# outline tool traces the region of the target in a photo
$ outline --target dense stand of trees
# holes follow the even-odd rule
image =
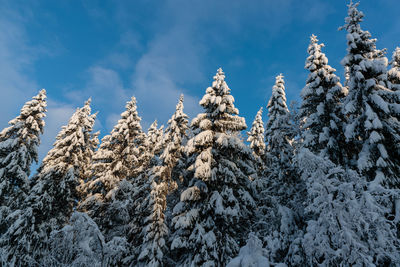
[[[264,128],[262,107],[256,115],[245,144],[240,133],[248,127],[236,108],[222,68],[218,70],[200,102],[203,111],[190,122],[184,111],[184,97],[180,97],[175,111],[165,129],[155,121],[146,133],[142,130],[135,97],[130,100],[114,129],[99,142],[97,133],[92,133],[96,115],[91,112],[90,99],[72,115],[67,125],[62,127],[53,146],[34,175],[30,176],[31,164],[38,161],[37,151],[41,135],[45,129],[46,95],[45,89],[23,106],[19,116],[9,122],[9,127],[0,132],[0,266],[285,266],[399,266],[400,260],[400,48],[396,49],[389,63],[384,50],[378,50],[370,33],[360,27],[364,14],[358,10],[358,4],[350,3],[343,30],[347,31],[347,54],[342,63],[346,70],[346,79],[342,84],[322,50],[324,46],[315,35],[311,36],[305,67],[309,72],[305,87],[301,92],[302,102],[298,110],[289,110],[286,102],[284,76],[278,74],[267,108],[268,118]]]

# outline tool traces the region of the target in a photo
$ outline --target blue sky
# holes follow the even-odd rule
[[[125,103],[133,95],[137,97],[139,111],[145,130],[155,118],[164,124],[173,112],[180,93],[185,94],[185,111],[193,118],[200,109],[198,102],[211,82],[217,68],[222,67],[226,74],[226,79],[236,100],[236,105],[249,126],[260,106],[266,106],[276,74],[284,73],[288,100],[298,100],[300,91],[308,74],[304,67],[310,35],[314,32],[326,46],[324,51],[328,56],[330,64],[337,69],[341,77],[343,73],[340,61],[346,53],[345,32],[336,30],[344,23],[348,1],[332,1],[258,0],[248,1],[210,0],[194,1],[181,0],[152,1],[148,0],[122,1],[103,0],[39,1],[0,0],[0,128],[6,127],[9,120],[18,115],[21,106],[42,88],[48,91],[48,115],[40,152],[41,158],[51,146],[61,125],[66,124],[73,111],[91,96],[93,111],[99,111],[96,127],[104,135],[110,131],[124,108]],[[387,48],[389,57],[396,46],[400,45],[400,21],[398,0],[362,0],[360,7],[366,16],[362,27],[370,31],[378,41],[378,48]]]

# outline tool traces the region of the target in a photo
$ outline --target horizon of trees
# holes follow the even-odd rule
[[[45,127],[46,91],[42,90],[22,107],[20,114],[0,134],[0,265],[5,266],[312,266],[400,266],[400,48],[396,48],[389,63],[385,49],[379,50],[369,32],[362,29],[360,24],[365,16],[352,1],[342,30],[346,31],[347,54],[341,63],[345,69],[345,78],[341,80],[323,52],[324,44],[311,35],[305,67],[309,74],[301,93],[301,107],[287,106],[284,75],[277,75],[267,107],[268,120],[263,121],[263,106],[257,113],[245,139],[242,133],[248,128],[245,120],[239,113],[222,69],[218,69],[199,104],[204,110],[190,121],[184,110],[184,96],[180,96],[174,112],[165,127],[154,122],[146,132],[142,128],[135,96],[126,103],[125,110],[111,132],[99,141],[99,132],[92,132],[97,113],[92,113],[89,99],[73,115],[57,136],[54,144],[32,176],[31,165],[38,162],[38,146]]]

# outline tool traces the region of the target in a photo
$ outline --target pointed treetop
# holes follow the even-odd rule
[[[321,44],[317,43],[320,41],[318,40],[316,35],[312,34],[310,37],[310,43],[308,49],[308,53],[311,54],[312,49],[319,51],[320,51],[321,48],[325,46],[324,43],[319,43]]]
[[[25,138],[29,135],[39,133],[43,133],[45,122],[41,119],[47,115],[45,115],[47,103],[46,102],[46,92],[43,88],[40,92],[29,101],[24,104],[20,111],[20,115],[13,119],[14,120],[9,121],[9,125],[14,126],[22,122],[25,124],[25,130],[21,129],[23,132],[21,137]],[[3,130],[4,133],[11,129],[10,127]],[[27,118],[33,116],[31,119]]]
[[[316,35],[312,34],[310,37],[310,45],[317,43],[318,43],[319,40],[318,40]]]
[[[148,129],[147,133],[149,134],[149,133],[153,132],[157,129],[158,125],[157,118],[150,126]]]
[[[252,126],[250,130],[247,134],[248,136],[247,141],[250,142],[250,147],[253,151],[253,155],[257,158],[259,158],[264,154],[266,146],[265,147],[264,136],[264,125],[262,120],[262,116],[263,108],[262,106],[257,113],[253,122]]]
[[[183,106],[184,96],[185,95],[181,94],[179,100],[179,101],[176,107],[176,110],[183,110]]]
[[[225,75],[222,71],[222,69],[219,69],[216,74],[213,78],[212,86],[206,89],[206,93],[203,97],[199,103],[207,112],[196,119],[196,117],[192,122],[192,126],[199,122],[203,119],[197,120],[205,114],[208,118],[216,127],[214,130],[223,132],[229,129],[234,131],[238,131],[243,130],[247,127],[244,118],[236,116],[240,113],[234,105],[234,97],[230,93],[230,89],[225,81]],[[203,123],[202,129],[210,129],[211,125],[210,123],[205,124]]]
[[[277,77],[276,75],[276,80],[275,84],[272,89],[272,94],[268,104],[267,107],[271,108],[276,105],[282,106],[282,108],[286,110],[288,113],[288,110],[286,102],[285,87],[284,85],[285,83],[283,78],[285,77],[281,74],[280,73]],[[276,101],[274,100],[278,98],[282,98],[284,100],[282,101]]]
[[[364,14],[360,11],[357,8],[360,2],[354,3],[351,0],[348,6],[348,17],[345,18],[345,25],[339,28],[339,30],[345,29],[348,30],[353,27],[355,27],[359,28],[359,23],[363,21]]]
[[[391,68],[388,72],[388,79],[390,82],[392,86],[391,85],[391,89],[395,91],[399,91],[400,89],[400,47],[396,47],[395,51],[393,53],[392,57],[392,61],[390,62],[391,66]]]
[[[392,57],[392,61],[390,62],[393,68],[400,68],[400,47],[396,47],[395,51],[393,53]]]

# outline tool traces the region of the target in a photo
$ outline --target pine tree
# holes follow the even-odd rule
[[[395,51],[393,53],[391,64],[391,68],[388,72],[388,79],[390,82],[392,86],[391,87],[392,90],[399,92],[400,90],[400,47],[396,47]]]
[[[310,55],[306,61],[305,68],[310,71],[306,84],[301,93],[303,101],[301,107],[300,115],[303,119],[302,131],[303,139],[303,147],[310,149],[313,153],[321,153],[322,157],[327,157],[335,163],[343,163],[341,150],[344,146],[344,136],[342,135],[343,129],[344,118],[342,114],[341,105],[342,98],[347,94],[347,89],[340,84],[339,79],[334,73],[336,70],[329,66],[327,57],[320,51],[324,44],[318,44],[318,40],[316,36],[312,34],[308,52]]]
[[[344,113],[347,118],[347,124],[345,130],[350,166],[359,170],[364,177],[369,181],[376,179],[387,186],[400,188],[400,181],[396,174],[396,168],[400,163],[400,150],[399,135],[400,123],[393,114],[390,101],[395,97],[394,92],[387,88],[388,84],[387,77],[387,59],[384,55],[384,51],[376,49],[376,39],[371,39],[370,33],[361,29],[360,24],[364,15],[357,9],[358,5],[350,2],[346,24],[341,28],[347,30],[348,53],[341,63],[349,69],[349,79],[348,83],[349,93],[344,102]],[[395,110],[396,114],[400,112]]]
[[[307,182],[307,196],[306,217],[310,218],[307,223],[307,227],[303,242],[307,265],[312,266],[395,266],[399,263],[398,241],[393,223],[385,218],[385,213],[389,211],[375,200],[375,194],[390,193],[390,190],[386,190],[381,187],[366,182],[353,170],[345,170],[328,160],[315,155],[306,149],[299,152],[298,161],[302,177]],[[385,195],[386,200],[394,196]]]
[[[95,154],[93,163],[94,177],[87,185],[87,189],[90,193],[87,199],[80,205],[80,209],[87,212],[96,222],[103,233],[107,243],[116,238],[127,238],[132,221],[141,219],[134,217],[134,203],[137,189],[134,185],[134,181],[143,175],[146,171],[150,161],[153,156],[152,151],[153,147],[149,145],[146,134],[142,130],[140,123],[141,119],[138,115],[135,96],[126,104],[126,110],[121,114],[121,118],[112,131],[110,135],[104,137],[100,148]],[[125,254],[130,254],[132,247],[127,247]]]
[[[212,86],[207,88],[206,93],[200,102],[205,112],[198,115],[192,122],[192,126],[198,129],[192,139],[188,143],[186,150],[193,162],[187,175],[191,175],[189,185],[181,194],[180,202],[174,207],[172,223],[172,240],[171,249],[179,265],[218,266],[224,265],[239,252],[239,246],[244,245],[248,231],[241,226],[249,224],[253,216],[255,205],[250,189],[250,177],[255,171],[251,161],[252,157],[251,151],[238,136],[239,131],[246,129],[244,118],[238,116],[238,110],[234,106],[234,99],[226,82],[224,72],[220,68],[214,78]]]
[[[48,152],[32,182],[32,188],[22,208],[17,210],[11,214],[8,219],[12,222],[6,233],[0,239],[0,244],[6,248],[7,258],[13,264],[27,266],[36,266],[48,251],[48,238],[51,232],[67,223],[74,208],[80,199],[79,187],[85,174],[85,169],[95,148],[95,141],[97,137],[91,133],[96,115],[91,113],[89,99],[82,108],[78,108],[69,121],[67,126],[63,126],[57,137],[52,149]]]
[[[109,192],[117,186],[120,181],[128,177],[133,177],[138,175],[146,166],[151,157],[147,152],[146,136],[141,127],[140,123],[141,119],[137,112],[136,100],[133,96],[130,101],[126,103],[126,110],[121,114],[121,118],[113,129],[110,135],[105,136],[102,140],[100,147],[93,156],[92,170],[93,168],[93,178],[83,186],[88,195],[85,201],[80,205],[80,209],[87,211],[99,224],[102,216],[101,211],[101,202],[105,201]]]
[[[278,173],[279,179],[283,179],[283,176],[287,175],[287,168],[290,168],[291,162],[292,162],[293,148],[291,144],[293,137],[293,129],[290,124],[289,115],[289,111],[287,107],[284,82],[282,73],[276,77],[276,82],[272,90],[272,94],[267,106],[268,110],[268,120],[266,126],[266,149],[267,167],[271,169],[279,165],[281,170],[277,169]]]
[[[294,148],[292,145],[294,140],[295,128],[292,124],[293,119],[287,108],[283,75],[276,76],[276,82],[272,89],[272,94],[267,106],[269,110],[266,128],[266,157],[267,169],[261,190],[258,203],[258,221],[255,225],[255,229],[263,238],[266,244],[270,262],[273,263],[280,263],[284,262],[291,265],[302,265],[301,256],[298,255],[301,245],[298,241],[302,230],[302,219],[303,209],[302,204],[303,198],[304,185],[298,177],[294,159]]]
[[[30,174],[30,169],[33,162],[38,162],[38,154],[37,149],[40,143],[40,135],[43,133],[43,129],[45,124],[43,120],[46,110],[46,91],[43,89],[34,97],[23,106],[19,116],[9,122],[10,126],[4,129],[0,134],[0,214],[0,235],[6,230],[8,223],[6,219],[7,215],[14,209],[19,207],[25,199],[27,194],[29,194],[29,185],[28,178]]]
[[[164,127],[163,125],[158,128],[157,120],[155,120],[151,125],[148,130],[147,135],[147,137],[149,145],[150,153],[154,155],[159,156],[164,148],[165,143],[163,139],[164,133]]]
[[[183,142],[187,135],[188,123],[188,117],[183,111],[183,96],[182,94],[176,107],[176,111],[168,122],[165,134],[165,139],[166,146],[160,157],[160,163],[149,171],[149,177],[147,182],[149,193],[144,203],[137,203],[143,207],[138,210],[147,210],[147,216],[144,220],[144,226],[141,234],[143,237],[143,242],[140,248],[140,254],[138,258],[139,262],[145,266],[162,266],[165,260],[164,255],[167,250],[166,245],[166,240],[168,229],[166,224],[165,213],[167,205],[167,195],[171,193],[177,189],[181,172],[179,162],[183,152]]]
[[[265,158],[264,158],[266,146],[264,140],[264,127],[262,119],[262,111],[263,111],[262,107],[261,107],[256,116],[253,122],[251,129],[247,134],[248,136],[247,141],[250,142],[250,147],[253,151],[253,155],[258,162],[260,162],[259,165],[261,170],[259,171],[262,171]]]
[[[115,238],[107,242],[97,225],[86,213],[74,212],[71,216],[69,224],[60,229],[51,232],[50,241],[51,252],[41,260],[41,266],[90,266],[119,266],[121,257],[122,258],[127,246],[125,238]]]

